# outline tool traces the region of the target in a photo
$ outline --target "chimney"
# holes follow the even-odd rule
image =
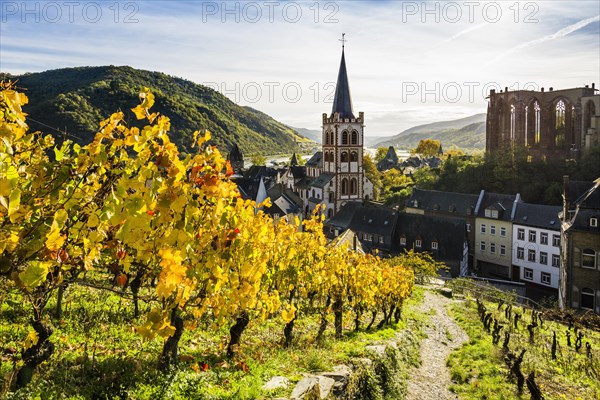
[[[551,93],[553,91],[553,87],[550,87],[549,90]]]
[[[490,95],[494,95],[496,92],[496,90],[494,89],[490,89]]]
[[[542,94],[544,91],[544,87],[542,87],[541,90]]]
[[[508,87],[505,87],[504,91],[507,92],[508,92]]]
[[[589,88],[589,85],[585,85],[585,88]]]
[[[592,83],[591,89],[592,88],[594,91],[595,87],[595,83]]]

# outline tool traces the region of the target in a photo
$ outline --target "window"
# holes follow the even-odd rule
[[[334,200],[334,192],[329,192],[329,201],[331,204]]]
[[[406,244],[406,237],[402,236],[400,238],[400,244],[401,246],[405,246]]]
[[[517,259],[524,259],[524,248],[522,247],[518,247],[517,250]]]
[[[348,180],[345,178],[343,178],[341,184],[341,189],[342,195],[347,195],[348,193]]]
[[[531,231],[530,229],[529,234],[529,242],[531,242],[535,243],[536,241],[536,231]]]
[[[551,285],[551,274],[543,272],[541,274],[541,282],[544,284]]]
[[[556,121],[555,127],[556,131],[555,142],[556,147],[563,147],[565,140],[565,113],[566,107],[564,102],[561,99],[556,105],[555,109],[556,115]]]
[[[352,145],[358,144],[358,132],[356,131],[352,131],[351,136],[351,144],[354,144]]]
[[[471,232],[471,228],[469,223],[467,223],[466,226],[466,230],[467,232]]]
[[[589,288],[582,288],[581,293],[581,308],[590,309],[594,310],[594,290]]]
[[[358,162],[358,153],[354,151],[350,153],[350,162]]]
[[[518,240],[520,240],[524,241],[525,239],[525,230],[521,228],[519,228],[517,232],[517,236]]]
[[[534,124],[534,143],[539,145],[540,141],[540,125],[541,127],[540,119],[541,121],[540,115],[541,109],[539,103],[536,101],[534,104],[534,111],[535,115]]]
[[[495,254],[496,252],[496,247],[495,243],[491,243],[490,246],[490,252],[491,254]]]
[[[378,242],[381,244],[384,244],[384,238],[383,236],[379,236],[378,238]]]
[[[547,245],[548,243],[548,233],[543,232],[541,233],[540,234],[540,244]]]
[[[598,219],[594,217],[590,218],[590,227],[598,227]]]
[[[540,259],[539,263],[543,265],[547,265],[548,261],[548,254],[545,252],[540,252]]]
[[[486,226],[485,224],[481,224],[480,228],[480,232],[481,234],[485,234],[486,232]]]
[[[432,241],[431,245],[431,249],[433,250],[437,250],[438,248],[438,242],[436,241]]]
[[[501,227],[500,230],[500,236],[502,237],[506,237],[506,229],[505,227]]]
[[[481,252],[485,252],[486,250],[486,243],[482,241],[481,243],[480,241],[480,250]]]
[[[554,234],[553,237],[553,246],[558,247],[560,246],[560,235],[556,234]]]
[[[356,178],[352,178],[350,181],[350,194],[354,195],[357,194],[357,180]]]
[[[528,268],[524,268],[524,279],[533,280],[533,270]]]
[[[510,105],[510,137],[511,141],[514,141],[515,136],[516,120],[516,110],[514,105]]]
[[[581,263],[582,267],[587,268],[592,268],[592,269],[596,267],[595,258],[595,254],[594,250],[590,249],[584,249],[582,253],[582,259]]]
[[[415,247],[420,248],[422,244],[422,241],[420,239],[416,239],[415,242]]]
[[[558,254],[553,254],[552,257],[552,266],[558,268],[560,267],[560,258]]]
[[[496,228],[493,224],[490,228],[490,233],[491,235],[495,235],[496,233]]]
[[[342,134],[342,145],[347,145],[348,143],[348,133],[347,131],[343,131]]]
[[[536,260],[536,251],[533,249],[528,249],[528,261],[533,262],[537,261]]]
[[[372,241],[373,237],[372,239],[372,234],[368,234],[366,232],[363,236],[364,240],[368,241]]]
[[[501,245],[500,248],[500,255],[502,256],[506,256],[506,247],[505,245]]]
[[[341,153],[341,162],[348,162],[348,153],[344,151],[344,152]]]

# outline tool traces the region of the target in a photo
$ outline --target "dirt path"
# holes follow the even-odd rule
[[[453,301],[431,290],[426,290],[423,302],[417,307],[418,311],[429,314],[430,323],[424,329],[428,336],[420,344],[421,366],[411,372],[407,396],[407,400],[432,400],[459,399],[456,395],[447,389],[451,383],[450,374],[445,362],[452,350],[460,346],[469,339],[467,335],[446,312],[446,305]]]

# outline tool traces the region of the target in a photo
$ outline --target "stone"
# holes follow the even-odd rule
[[[305,398],[310,392],[315,392],[320,394],[319,381],[317,377],[312,375],[307,375],[297,383],[293,390],[291,395],[290,400],[299,400]]]
[[[335,380],[329,377],[323,376],[318,376],[319,385],[319,389],[320,399],[326,399],[331,391],[333,387],[336,382]]]
[[[375,354],[379,356],[384,356],[385,354],[386,349],[386,345],[370,345],[365,347],[366,350]]]
[[[337,365],[333,367],[333,372],[325,372],[320,375],[333,379],[337,382],[342,381],[344,381],[348,379],[352,372],[352,370],[349,366],[345,365]]]
[[[453,293],[452,289],[448,288],[441,288],[439,291],[441,294],[448,298],[452,298],[453,297]]]
[[[266,391],[271,390],[288,387],[290,385],[290,381],[288,378],[280,376],[274,376],[267,382],[263,385],[262,389]]]

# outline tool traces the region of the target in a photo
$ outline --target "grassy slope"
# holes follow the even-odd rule
[[[172,123],[173,140],[184,151],[190,151],[193,131],[208,129],[213,133],[213,142],[223,151],[228,151],[235,142],[247,156],[258,151],[263,154],[290,153],[297,150],[294,140],[307,141],[285,125],[254,109],[237,105],[221,94],[207,87],[161,73],[139,70],[129,67],[104,66],[59,69],[15,77],[18,81],[18,86],[26,90],[30,103],[24,110],[29,114],[30,128],[61,136],[58,132],[33,121],[39,121],[61,131],[66,130],[76,142],[87,143],[98,128],[99,122],[121,109],[130,124],[136,125],[135,116],[128,110],[138,104],[138,93],[141,87],[147,86],[155,93],[156,99],[154,110],[168,116]]]
[[[567,327],[556,322],[544,321],[543,326],[536,329],[534,344],[530,344],[526,324],[531,323],[531,313],[515,307],[512,311],[524,315],[524,322],[519,323],[519,330],[512,329],[509,347],[515,354],[525,347],[526,351],[521,369],[525,377],[532,371],[536,371],[536,381],[546,399],[600,399],[600,385],[597,374],[600,373],[600,332],[585,330],[584,347],[587,340],[592,344],[593,356],[591,361],[586,357],[584,348],[576,353],[573,347],[567,346],[565,334]],[[503,334],[499,345],[493,345],[491,335],[485,331],[477,313],[476,304],[472,301],[468,301],[464,304],[455,304],[450,311],[459,324],[469,335],[470,341],[451,355],[448,361],[452,377],[456,383],[451,389],[465,399],[517,399],[516,383],[511,382],[502,351]],[[486,303],[487,310],[508,327],[503,312],[497,310],[497,304]],[[557,360],[551,360],[552,332],[557,332]],[[522,398],[529,399],[529,393],[525,386]]]
[[[141,320],[132,320],[132,302],[119,296],[86,287],[73,286],[66,293],[63,319],[51,321],[56,328],[52,338],[56,346],[55,354],[39,370],[30,386],[16,393],[6,393],[6,386],[0,392],[0,396],[9,399],[54,399],[59,398],[78,399],[104,398],[157,399],[250,399],[289,395],[293,387],[265,394],[260,387],[273,376],[283,375],[295,382],[302,378],[302,373],[329,370],[335,365],[348,362],[351,357],[365,357],[365,345],[393,337],[399,331],[406,329],[417,335],[427,317],[410,311],[413,305],[423,299],[419,288],[406,303],[403,319],[398,325],[368,332],[347,333],[342,340],[334,340],[329,333],[322,347],[314,344],[317,322],[314,318],[300,318],[295,329],[298,339],[291,350],[281,349],[282,329],[281,321],[271,320],[264,323],[252,321],[243,337],[238,356],[233,361],[222,358],[228,337],[226,327],[214,331],[209,329],[205,320],[195,332],[185,331],[180,344],[181,363],[171,374],[162,374],[156,370],[156,362],[163,340],[144,341],[133,329]],[[0,374],[6,382],[12,374],[14,361],[20,358],[9,354],[12,350],[20,348],[27,333],[27,315],[19,295],[2,287],[0,298],[0,335],[2,339],[0,349]],[[418,338],[399,348],[401,369],[396,372],[400,392],[404,391],[410,367],[418,364]],[[208,371],[201,371],[202,362],[208,363]],[[345,321],[351,326],[349,314]],[[142,312],[148,308],[147,304],[142,306]]]

